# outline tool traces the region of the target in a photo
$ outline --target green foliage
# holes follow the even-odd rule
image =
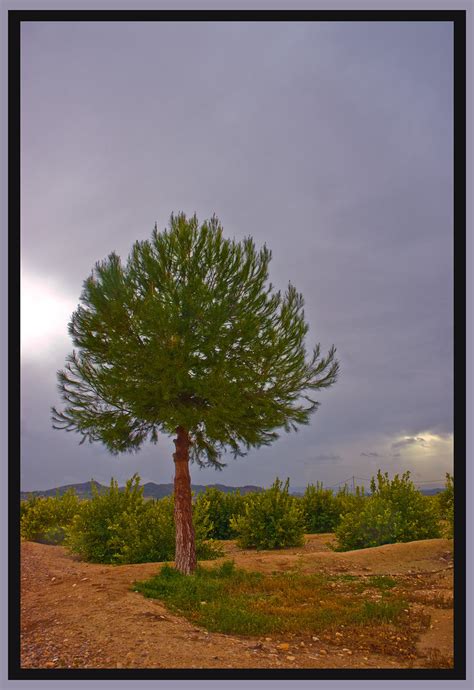
[[[453,538],[454,528],[454,478],[451,474],[446,473],[445,489],[434,497],[437,499],[441,518],[446,521],[447,525],[446,534],[447,538]]]
[[[85,560],[104,563],[128,563],[155,562],[173,560],[175,551],[174,502],[172,496],[157,500],[145,501],[143,497],[143,489],[140,485],[140,477],[136,474],[127,482],[123,491],[119,490],[117,481],[112,479],[109,489],[104,494],[100,494],[93,488],[93,499],[83,502],[80,513],[76,515],[68,532],[65,546]],[[207,540],[210,529],[209,524],[198,514],[195,519],[196,525],[196,550],[198,558],[205,559],[215,557],[221,553]]]
[[[361,497],[363,497],[363,491],[357,486],[357,492],[354,496],[349,492],[347,486],[341,488],[336,495],[329,489],[324,489],[322,483],[317,482],[316,485],[308,484],[303,497],[302,502],[305,514],[305,528],[308,533],[318,533],[333,532],[340,522],[341,516],[350,510],[353,510]]]
[[[377,482],[372,477],[371,486],[371,495],[360,506],[344,515],[335,531],[338,542],[338,550],[348,550],[378,546],[384,544],[434,538],[440,537],[439,515],[431,502],[417,490],[410,479],[410,473],[406,472],[400,478],[398,474],[391,480],[379,470],[377,476]]]
[[[238,536],[238,543],[242,548],[273,549],[302,545],[304,541],[304,533],[305,521],[303,508],[298,500],[289,494],[289,478],[284,484],[277,478],[272,487],[259,493],[250,494],[247,498],[244,512],[240,515],[232,517],[230,523]]]
[[[355,493],[350,491],[347,485],[345,485],[339,489],[335,497],[339,512],[340,517],[349,512],[358,512],[363,508],[367,496],[363,487],[356,485],[355,488]]]
[[[160,572],[148,581],[134,583],[133,588],[147,597],[160,599],[173,611],[186,616],[193,624],[202,626],[209,630],[230,634],[251,635],[295,633],[315,634],[341,626],[381,623],[396,623],[407,603],[392,592],[392,582],[375,582],[370,586],[377,586],[382,595],[381,601],[369,602],[359,593],[368,586],[361,578],[342,582],[335,587],[334,577],[319,574],[285,573],[264,574],[236,568],[233,562],[227,561],[214,569],[198,567],[192,576],[186,576],[167,566],[163,566]]]
[[[194,505],[194,510],[199,511],[207,515],[208,521],[211,526],[207,538],[222,540],[233,539],[236,535],[235,529],[231,527],[231,517],[243,514],[245,507],[246,497],[237,492],[226,493],[213,487],[208,487],[205,491],[197,496]]]
[[[199,226],[198,219],[181,214],[171,217],[169,229],[159,233],[156,226],[150,241],[136,242],[125,265],[114,252],[96,266],[84,284],[80,304],[70,320],[69,331],[77,350],[68,357],[65,370],[58,372],[59,389],[66,406],[63,411],[53,410],[53,427],[78,432],[84,440],[103,442],[111,452],[137,451],[146,439],[156,442],[158,433],[172,434],[179,425],[188,431],[191,439],[191,459],[202,465],[222,467],[219,457],[226,449],[239,456],[252,447],[271,444],[281,427],[288,431],[308,422],[319,403],[312,398],[314,391],[334,384],[339,367],[333,346],[326,357],[321,357],[318,344],[307,359],[304,341],[308,329],[303,310],[303,298],[290,283],[284,295],[274,291],[268,280],[271,253],[265,246],[258,252],[251,237],[239,242],[223,238],[223,230],[216,216]]]
[[[83,504],[80,514],[76,516],[70,529],[66,543],[68,548],[85,560],[104,563],[123,562],[126,555],[130,555],[130,550],[137,551],[137,545],[132,546],[131,537],[137,535],[139,531],[139,525],[144,515],[143,488],[139,486],[139,478],[137,474],[127,482],[123,492],[119,490],[118,482],[112,478],[108,491],[101,494],[92,486],[93,498]],[[166,551],[168,540],[166,530],[160,536],[160,545],[162,550]],[[147,542],[147,534],[141,534],[140,542]],[[170,535],[173,542],[174,535]]]
[[[210,503],[205,497],[200,500],[195,500],[192,506],[193,520],[193,524],[195,532],[196,554],[197,558],[203,560],[212,559],[224,554],[222,547],[215,543],[215,530]],[[174,502],[173,497],[170,499]]]
[[[376,546],[397,541],[394,535],[396,527],[396,512],[391,504],[387,503],[383,498],[373,496],[368,500],[362,511],[356,512],[348,512],[342,519],[335,531],[338,542],[338,550],[349,550]]]
[[[20,505],[20,534],[24,539],[46,543],[55,544],[60,543],[64,540],[66,531],[73,519],[80,509],[80,504],[75,492],[71,489],[61,496],[51,497],[42,497],[32,496],[26,501],[22,501]]]
[[[305,514],[305,528],[308,533],[318,533],[333,532],[338,526],[343,515],[349,512],[360,510],[363,504],[365,497],[363,487],[357,486],[354,494],[350,492],[347,486],[341,487],[336,495],[329,489],[324,489],[322,483],[317,482],[316,485],[308,484],[302,502]]]
[[[322,483],[318,482],[316,485],[308,484],[305,491],[302,501],[305,514],[305,528],[308,533],[319,533],[332,532],[339,521],[339,506],[336,501],[333,493],[331,489],[324,489]]]

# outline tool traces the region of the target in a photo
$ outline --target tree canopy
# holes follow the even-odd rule
[[[65,369],[58,372],[59,389],[65,406],[62,412],[53,407],[53,427],[80,433],[83,441],[101,441],[113,453],[138,450],[146,440],[156,442],[160,433],[173,434],[179,425],[189,432],[190,458],[202,466],[223,467],[222,455],[226,450],[240,456],[255,446],[268,445],[278,437],[278,429],[295,430],[299,424],[306,424],[319,404],[314,398],[315,391],[335,383],[339,367],[333,346],[323,358],[318,343],[307,356],[304,340],[309,328],[304,316],[303,298],[290,283],[283,295],[268,282],[271,251],[264,245],[259,251],[250,237],[240,242],[224,238],[222,225],[215,216],[200,225],[196,216],[172,215],[168,228],[160,233],[156,226],[149,241],[136,241],[125,264],[115,252],[97,264],[85,281],[79,304],[71,319],[68,329],[76,349],[67,358]]]

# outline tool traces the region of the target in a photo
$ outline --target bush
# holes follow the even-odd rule
[[[454,477],[448,473],[446,473],[445,489],[436,496],[438,503],[441,519],[446,521],[447,525],[446,534],[447,538],[453,538],[454,524]]]
[[[73,519],[80,509],[79,499],[72,488],[61,496],[51,497],[41,497],[33,496],[26,501],[22,502],[20,506],[20,534],[24,539],[51,544],[57,544],[64,541],[67,530]]]
[[[224,553],[220,546],[215,544],[214,531],[215,531],[212,519],[211,503],[205,496],[194,502],[192,507],[193,513],[193,524],[195,532],[196,554],[198,560],[203,560],[212,559],[220,556]],[[171,499],[173,505],[173,497]]]
[[[289,478],[284,484],[277,478],[271,488],[248,496],[243,514],[231,518],[231,528],[235,530],[238,536],[238,545],[244,548],[251,547],[259,549],[272,549],[302,545],[304,541],[304,530],[305,524],[304,511],[297,499],[289,494]]]
[[[359,512],[363,507],[367,498],[364,488],[356,485],[354,493],[350,492],[346,484],[340,488],[338,492],[335,496],[336,503],[338,507],[339,515],[339,522],[343,515],[349,512]]]
[[[318,482],[315,485],[309,484],[302,499],[301,498],[305,514],[305,528],[308,533],[318,533],[333,532],[339,524],[342,516],[348,512],[360,508],[365,497],[363,488],[356,487],[356,494],[351,494],[346,486],[342,487],[336,495],[329,489],[324,489],[322,483]]]
[[[93,487],[93,498],[83,504],[80,512],[74,519],[68,532],[65,544],[73,552],[79,555],[85,560],[103,563],[132,563],[170,561],[174,559],[175,551],[174,501],[172,496],[157,500],[144,501],[143,488],[139,486],[140,478],[136,473],[127,483],[123,491],[119,490],[118,483],[112,479],[110,487],[104,494],[100,494]],[[205,559],[215,557],[220,554],[207,539],[209,528],[205,519],[200,519],[196,528],[196,550],[198,558]]]
[[[373,477],[371,483],[371,496],[366,499],[362,505],[350,511],[343,516],[339,525],[336,529],[336,535],[338,542],[338,550],[347,550],[371,547],[384,544],[434,538],[440,537],[439,514],[431,502],[417,490],[409,478],[410,472],[404,473],[401,478],[397,475],[390,481],[386,472],[383,476],[379,469],[376,483]]]
[[[246,497],[242,496],[239,492],[225,493],[213,487],[208,487],[203,493],[199,494],[194,503],[194,507],[199,516],[206,514],[208,520],[209,530],[207,538],[222,540],[231,539],[236,536],[235,529],[231,527],[231,517],[243,514],[245,507]],[[199,522],[199,518],[196,516],[196,526]]]
[[[331,489],[323,489],[323,484],[318,481],[316,485],[308,484],[305,491],[302,501],[305,517],[305,530],[309,533],[319,533],[332,532],[339,522],[340,518],[339,511],[340,507]]]

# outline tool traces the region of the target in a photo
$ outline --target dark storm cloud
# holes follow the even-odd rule
[[[310,426],[229,464],[222,473],[194,470],[194,481],[269,484],[278,473],[300,484],[309,460],[327,483],[341,479],[329,459],[332,455],[340,473],[372,472],[380,458],[366,453],[372,447],[381,457],[405,437],[416,438],[427,432],[443,437],[452,432],[452,27],[446,23],[254,23],[166,23],[27,23],[22,27],[22,261],[27,272],[55,279],[69,299],[77,303],[83,283],[95,262],[115,250],[125,258],[135,240],[149,237],[155,220],[162,229],[172,211],[196,212],[201,220],[217,213],[228,236],[253,235],[258,247],[266,242],[272,251],[271,280],[283,290],[290,279],[304,295],[309,347],[320,340],[323,353],[334,341],[341,364],[340,382],[318,396],[322,404]],[[149,480],[170,481],[172,442],[167,438],[135,455],[110,458],[100,446],[77,445],[78,436],[50,430],[49,405],[58,404],[54,372],[63,366],[65,352],[52,349],[35,363],[26,355],[22,391],[25,443],[21,454],[25,488],[62,483],[66,475],[82,482],[94,471],[106,479],[116,470],[123,480],[137,469]]]

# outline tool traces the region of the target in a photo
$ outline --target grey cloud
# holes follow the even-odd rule
[[[360,455],[364,457],[381,457],[379,453],[373,452],[361,452]]]
[[[408,446],[417,445],[422,445],[422,446],[426,445],[425,439],[422,437],[409,437],[396,442],[392,443],[392,449],[403,448]]]

